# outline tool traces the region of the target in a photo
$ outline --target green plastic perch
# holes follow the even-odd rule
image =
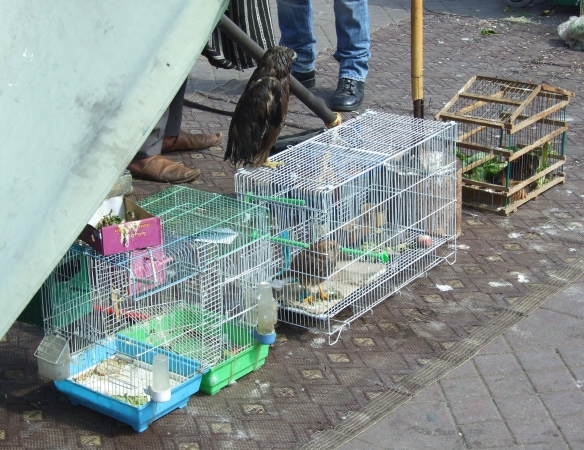
[[[246,202],[251,203],[251,198],[260,199],[260,200],[277,202],[289,204],[299,206],[305,206],[306,201],[301,199],[291,199],[283,197],[261,196],[254,195],[252,192],[248,192],[246,198]]]
[[[382,263],[386,263],[390,261],[389,253],[385,252],[369,252],[361,250],[355,249],[350,248],[340,247],[341,252],[354,255],[358,255],[360,256],[364,255],[380,259]],[[275,237],[270,237],[269,239],[274,242],[280,243],[286,245],[303,248],[306,249],[311,248],[309,244],[287,239]]]

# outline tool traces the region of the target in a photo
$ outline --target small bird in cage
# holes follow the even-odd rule
[[[340,255],[340,246],[336,241],[325,239],[312,244],[307,250],[301,251],[292,261],[290,265],[290,271],[294,272],[298,278],[301,285],[305,288],[318,285],[319,289],[319,298],[322,300],[327,300],[328,296],[323,290],[322,285],[323,281],[330,276],[335,269]],[[309,303],[313,302],[312,294],[302,299]]]
[[[296,57],[296,53],[287,47],[277,46],[267,50],[259,62],[257,67],[251,76],[242,95],[237,104],[230,125],[228,136],[228,141],[224,160],[229,160],[235,165],[267,166],[274,169],[283,163],[268,162],[269,154],[277,139],[284,124],[287,113],[290,89],[290,75],[292,62]]]

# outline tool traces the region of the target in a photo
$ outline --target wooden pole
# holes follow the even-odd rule
[[[411,0],[411,14],[412,18],[411,23],[411,73],[412,95],[415,118],[424,118],[423,89],[423,0]]]

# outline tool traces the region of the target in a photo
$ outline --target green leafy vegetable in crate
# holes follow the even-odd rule
[[[476,181],[481,181],[492,182],[496,178],[497,174],[507,166],[507,162],[499,162],[493,159],[484,163],[468,172],[468,177]]]
[[[538,172],[545,169],[545,168],[549,167],[548,160],[548,158],[550,153],[550,149],[551,145],[549,140],[542,147],[541,151],[535,151],[535,153],[538,157],[539,161],[538,170]]]
[[[549,155],[554,152],[550,152],[551,145],[549,140],[542,147],[541,151],[535,151],[536,156],[538,157],[539,163],[536,173],[539,173],[550,167],[548,161]],[[547,177],[540,177],[536,182],[536,188],[540,188],[547,181]]]
[[[127,403],[135,407],[141,406],[149,402],[147,396],[143,395],[137,395],[133,396],[126,394],[122,394],[124,395],[112,395],[112,397],[116,399]]]
[[[98,230],[100,230],[104,227],[123,223],[124,221],[117,215],[113,215],[113,210],[109,210],[111,211],[100,219],[95,228]]]
[[[498,172],[506,166],[506,162],[499,162],[494,158],[467,172],[462,176],[480,181],[484,181],[484,175],[491,175]],[[477,152],[472,155],[467,155],[457,150],[456,154],[463,164],[463,166],[471,165],[487,156],[487,154],[482,152]]]

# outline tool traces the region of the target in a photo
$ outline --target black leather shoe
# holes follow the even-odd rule
[[[307,88],[311,88],[315,87],[316,81],[315,74],[315,70],[313,70],[305,73],[292,71],[291,73],[303,86]]]
[[[335,111],[353,111],[359,108],[362,104],[364,97],[364,90],[365,82],[354,80],[346,78],[339,78],[337,86],[332,102],[332,109]]]

